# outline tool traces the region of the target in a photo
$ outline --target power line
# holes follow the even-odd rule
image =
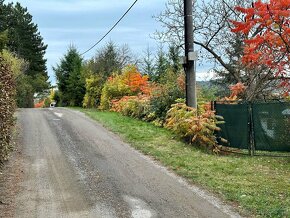
[[[127,10],[120,18],[111,28],[105,35],[92,46],[84,52],[81,55],[81,56],[85,54],[91,50],[96,46],[111,32],[119,23],[127,14],[133,7],[137,2],[139,0],[135,0],[133,3]]]

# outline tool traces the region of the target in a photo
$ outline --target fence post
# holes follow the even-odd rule
[[[252,120],[251,125],[251,131],[252,129],[251,134],[252,142],[251,146],[252,152],[254,154],[252,154],[254,157],[256,148],[255,135],[255,131],[254,124],[255,126],[254,119],[253,104],[255,103],[251,102],[251,122]]]
[[[215,108],[216,104],[216,101],[211,101],[211,110],[214,111],[216,107]]]
[[[248,147],[249,151],[249,155],[254,156],[255,152],[255,148],[254,131],[254,126],[253,121],[254,123],[253,116],[253,105],[251,101],[249,101],[248,112],[249,120],[248,118],[249,122],[249,143]]]
[[[218,135],[218,131],[216,130],[214,130],[214,135],[216,139],[216,143],[219,143],[217,144],[221,143],[221,136]],[[211,101],[211,109],[213,112],[214,110],[216,115],[216,110],[217,101]]]

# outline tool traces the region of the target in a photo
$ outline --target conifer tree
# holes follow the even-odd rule
[[[152,80],[154,78],[155,70],[154,61],[155,61],[153,56],[152,55],[152,51],[151,53],[150,49],[148,45],[147,48],[144,52],[142,67],[141,66],[142,72],[143,74],[148,75],[150,80]]]
[[[82,63],[82,59],[76,48],[72,46],[70,46],[67,52],[61,60],[60,64],[53,68],[56,75],[59,92],[60,92],[61,104],[65,106],[69,105],[72,106],[82,106],[82,102],[85,94],[85,80],[81,72]]]
[[[99,50],[95,58],[95,72],[100,75],[104,77],[104,79],[107,79],[112,73],[117,71],[121,71],[122,68],[121,63],[118,56],[119,55],[118,52],[117,46],[111,41],[107,43],[107,44],[103,49]]]
[[[156,65],[155,70],[156,68],[156,74],[154,76],[153,81],[157,81],[158,82],[162,76],[163,75],[165,74],[169,66],[169,62],[167,58],[162,45],[160,45],[157,52],[156,61]]]
[[[47,46],[43,43],[43,39],[39,33],[37,25],[32,22],[32,17],[27,10],[27,8],[23,8],[18,2],[14,7],[11,4],[11,11],[10,18],[8,21],[8,36],[9,40],[7,45],[10,50],[15,53],[20,57],[24,59],[29,62],[29,67],[26,74],[30,76],[35,77],[39,74],[45,76],[47,80],[46,61],[44,57]],[[40,91],[39,89],[35,91]]]
[[[172,43],[169,47],[169,49],[168,56],[171,67],[174,73],[178,74],[182,68],[182,66],[180,62],[179,57],[181,56],[180,52],[180,48],[177,46],[173,44]]]
[[[39,33],[37,25],[33,23],[32,17],[26,8],[22,7],[19,3],[12,3],[4,4],[4,0],[0,0],[0,42],[6,41],[6,48],[28,63],[28,65],[24,72],[25,76],[19,76],[19,81],[17,82],[18,90],[22,90],[21,92],[17,92],[17,97],[18,107],[32,107],[34,93],[43,91],[49,88],[48,78],[46,64],[46,60],[44,57],[47,46],[44,44],[43,39]],[[0,43],[0,48],[5,45]],[[27,93],[27,95],[23,95],[23,93]]]

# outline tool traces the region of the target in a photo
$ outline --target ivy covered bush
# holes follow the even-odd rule
[[[0,55],[0,91],[1,89],[0,96],[0,163],[4,161],[7,157],[8,153],[11,148],[11,139],[14,122],[13,116],[15,111],[16,106],[15,102],[16,90],[15,78],[10,66],[8,64],[6,60]]]

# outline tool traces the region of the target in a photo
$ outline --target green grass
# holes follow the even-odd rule
[[[178,174],[186,178],[191,182],[215,193],[220,197],[236,206],[240,212],[247,216],[264,217],[290,217],[290,158],[256,157],[227,155],[229,156],[219,156],[209,154],[184,143],[179,140],[170,132],[165,129],[157,127],[151,124],[120,115],[112,112],[102,112],[95,110],[78,109],[99,122],[112,131],[118,134],[135,148],[153,157],[164,165],[173,170]]]

